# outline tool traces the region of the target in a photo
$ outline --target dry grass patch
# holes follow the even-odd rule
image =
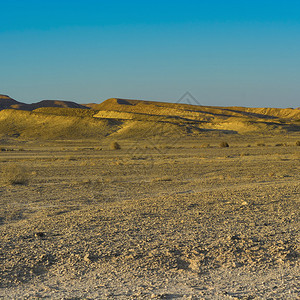
[[[4,166],[2,170],[2,181],[7,184],[15,184],[24,185],[28,183],[29,179],[29,175],[25,167],[18,165],[14,164],[10,164],[5,166]]]
[[[76,161],[79,159],[76,157],[71,155],[67,155],[66,157],[65,155],[65,160],[70,161]]]
[[[151,182],[157,182],[168,181],[172,181],[173,179],[171,177],[167,176],[163,176],[161,177],[157,177],[152,179]]]
[[[23,211],[19,209],[16,209],[12,207],[9,207],[4,213],[4,219],[6,222],[17,221],[22,220],[24,218],[23,213]]]

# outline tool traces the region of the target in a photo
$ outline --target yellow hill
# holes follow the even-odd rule
[[[188,116],[207,115],[211,115],[215,117],[224,117],[231,116],[255,118],[268,119],[281,118],[296,119],[300,119],[300,111],[296,109],[264,108],[231,107],[206,106],[190,105],[189,104],[158,102],[150,101],[134,100],[111,98],[100,104],[94,106],[94,109],[101,111],[116,111],[148,114],[172,116],[173,115]]]
[[[90,117],[66,116],[61,116],[37,113],[27,111],[11,110],[2,110],[0,113],[0,132],[2,136],[12,136],[24,138],[59,139],[95,138],[101,138],[118,130],[122,123],[115,120],[102,119],[98,119]]]
[[[178,136],[182,135],[197,136],[209,132],[243,134],[258,133],[274,134],[300,131],[300,110],[294,109],[262,108],[226,107],[200,106],[185,104],[111,98],[100,104],[93,105],[93,109],[70,108],[64,107],[44,107],[29,111],[7,109],[0,111],[0,135],[27,138],[59,139],[100,138],[111,136],[117,138],[133,138],[137,139],[145,137],[164,136]]]

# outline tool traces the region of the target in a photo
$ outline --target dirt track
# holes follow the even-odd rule
[[[15,151],[1,151],[1,167],[15,164],[25,166],[30,178],[26,185],[8,185],[3,183],[0,189],[1,202],[0,295],[6,299],[48,298],[55,299],[281,299],[297,299],[299,283],[299,192],[300,167],[299,147],[294,146],[294,140],[286,140],[288,146],[275,146],[278,141],[271,138],[265,147],[256,146],[258,140],[247,140],[243,142],[228,139],[230,148],[222,148],[207,139],[212,146],[203,148],[203,143],[195,142],[179,144],[174,148],[162,147],[157,149],[143,145],[138,150],[125,142],[123,149],[116,151],[100,146],[88,144],[42,145],[31,144],[2,146]]]

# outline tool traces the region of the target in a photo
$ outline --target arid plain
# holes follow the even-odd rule
[[[73,108],[38,108],[36,112],[10,109],[0,111],[1,142],[0,165],[2,171],[0,191],[0,297],[10,299],[299,299],[299,207],[300,155],[299,110],[221,108],[160,104],[114,99],[89,109]]]

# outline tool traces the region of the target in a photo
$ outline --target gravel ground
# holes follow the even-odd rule
[[[2,146],[15,151],[1,151],[0,164],[3,170],[0,191],[0,297],[7,299],[252,299],[299,299],[299,194],[300,164],[299,147],[291,145],[275,147],[276,140],[270,139],[269,145],[265,147],[239,145],[236,141],[234,146],[223,149],[217,146],[203,147],[196,142],[158,151],[155,147],[142,147],[132,152],[128,151],[129,147],[116,151],[93,147],[89,144],[77,146],[67,142],[64,147],[26,144],[19,152],[20,146],[11,144]],[[22,184],[13,184],[11,170],[16,174],[18,166],[24,176]]]

